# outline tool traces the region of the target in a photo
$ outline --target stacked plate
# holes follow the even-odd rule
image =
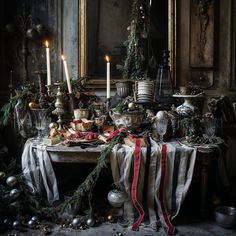
[[[137,101],[140,102],[152,102],[154,98],[154,85],[152,81],[138,81],[137,90]]]

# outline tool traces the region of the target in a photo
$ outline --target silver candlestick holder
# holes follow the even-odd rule
[[[58,83],[54,83],[55,86],[57,86],[56,100],[55,103],[55,110],[52,111],[52,114],[54,114],[58,116],[58,121],[57,119],[58,127],[57,131],[62,131],[63,129],[62,125],[64,121],[63,118],[63,117],[65,114],[65,105],[64,100],[65,94],[63,92],[61,86],[62,88],[63,83],[59,82]]]
[[[54,95],[56,95],[52,92],[52,88],[55,86],[53,85],[45,85],[47,88],[47,94],[50,98],[51,97]]]
[[[108,114],[110,109],[111,101],[110,97],[109,99],[108,97],[106,100],[106,113]]]

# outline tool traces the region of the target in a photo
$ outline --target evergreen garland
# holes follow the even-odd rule
[[[127,51],[127,56],[124,64],[123,71],[123,78],[127,79],[131,79],[138,80],[143,78],[147,72],[148,64],[148,39],[150,24],[150,0],[133,0],[131,20],[130,30],[130,34],[126,43]]]
[[[63,202],[58,205],[54,207],[48,208],[44,208],[40,211],[42,215],[46,215],[49,217],[54,218],[55,216],[58,217],[58,213],[63,213],[66,207],[70,204],[80,204],[82,197],[86,196],[87,194],[88,198],[90,207],[90,215],[92,214],[91,201],[90,203],[92,196],[92,191],[99,177],[102,170],[102,169],[106,167],[106,163],[105,161],[107,157],[111,152],[113,148],[117,143],[122,142],[123,138],[127,134],[123,132],[113,137],[108,146],[102,151],[100,156],[97,160],[97,165],[87,177],[83,183],[79,185],[79,186],[72,196]]]

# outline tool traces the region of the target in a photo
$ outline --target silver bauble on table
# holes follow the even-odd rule
[[[127,197],[127,196],[124,192],[117,190],[112,190],[110,191],[109,192],[107,198],[109,202],[112,207],[121,207],[125,201]]]
[[[17,183],[17,178],[13,176],[9,176],[6,180],[6,184],[10,187],[12,187],[16,185]]]

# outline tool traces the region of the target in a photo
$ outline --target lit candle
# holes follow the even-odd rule
[[[49,45],[48,41],[45,42],[46,50],[46,57],[47,71],[47,85],[51,85],[51,77],[50,62],[50,54]]]
[[[72,93],[72,91],[70,79],[67,65],[67,60],[66,62],[65,58],[63,54],[61,57],[63,61],[65,74],[67,83],[68,91],[70,93]]]
[[[109,58],[106,54],[107,68],[106,74],[107,86],[107,99],[111,98],[110,97],[110,63]]]

